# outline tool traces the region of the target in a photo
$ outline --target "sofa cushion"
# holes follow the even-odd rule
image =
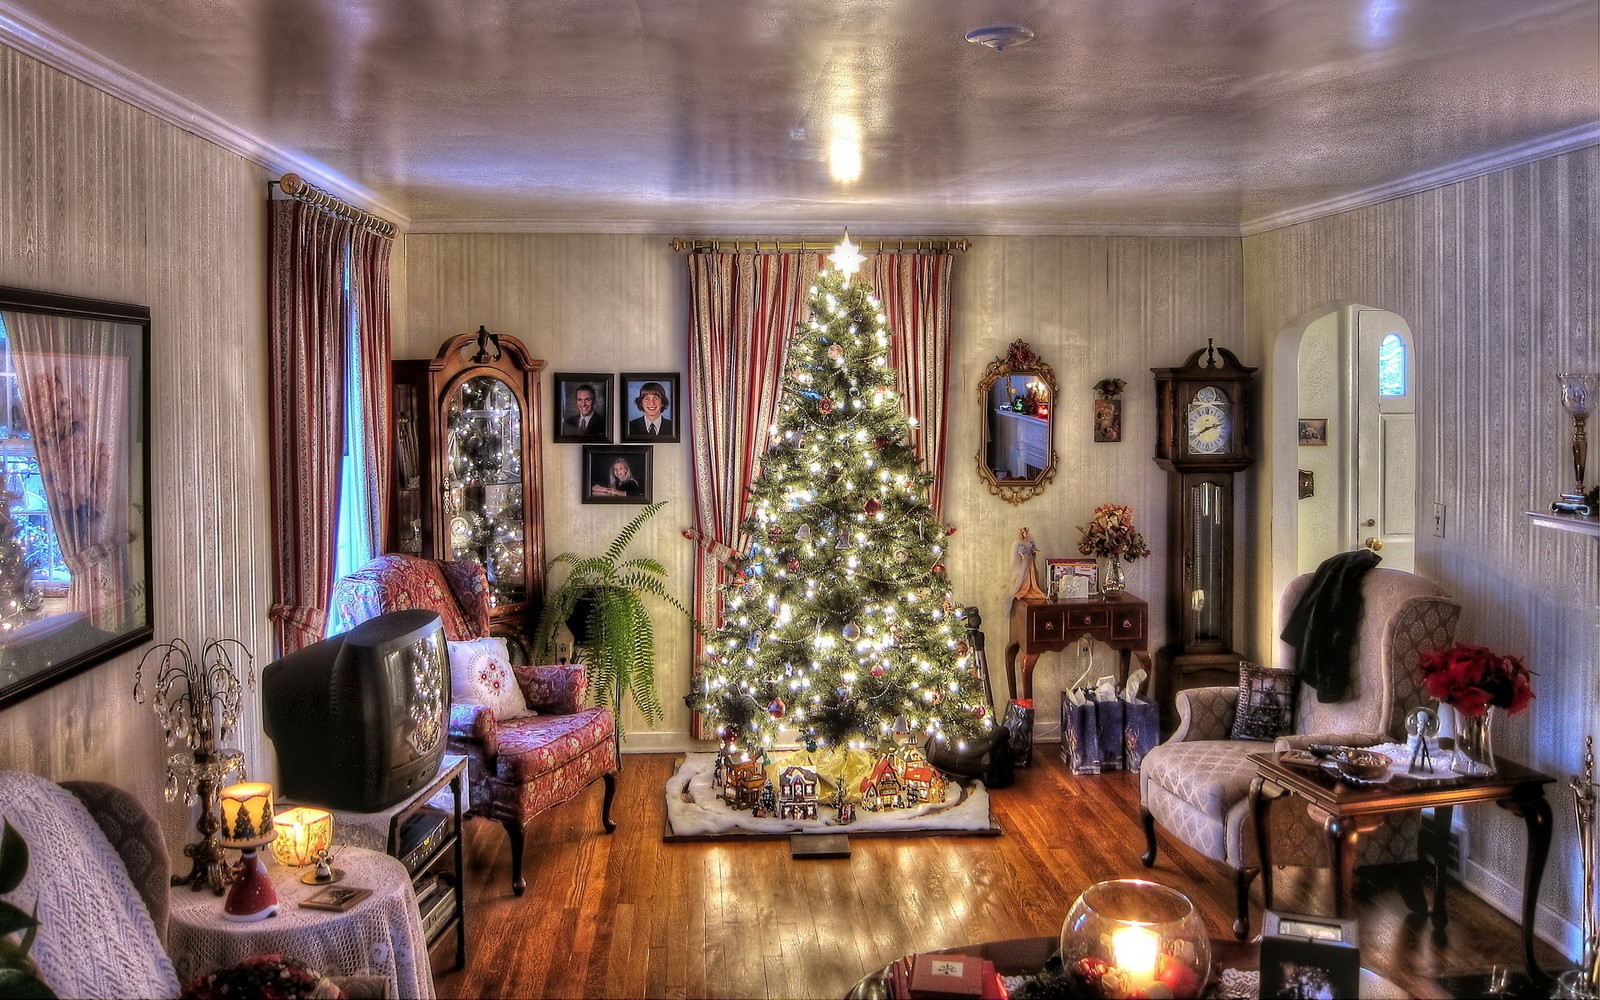
[[[608,709],[592,708],[570,715],[543,715],[503,722],[498,731],[499,747],[496,776],[501,781],[513,784],[525,784],[558,769],[599,745],[609,743],[614,735],[614,717]]]
[[[1202,740],[1189,742],[1168,742],[1154,748],[1144,758],[1141,776],[1141,786],[1159,785],[1218,823],[1248,794],[1249,786],[1256,773],[1256,765],[1247,758],[1250,753],[1271,751],[1271,744],[1267,742],[1232,740]]]
[[[557,665],[515,665],[512,669],[527,705],[538,712],[553,714],[572,714],[580,711],[587,694],[587,673],[583,666],[576,664]]]
[[[1231,735],[1238,740],[1273,740],[1290,732],[1293,720],[1293,713],[1297,684],[1297,674],[1291,670],[1266,667],[1243,661],[1240,665],[1237,705]]]
[[[452,701],[456,704],[479,704],[490,708],[496,720],[503,722],[535,714],[530,708],[511,666],[506,640],[496,637],[447,642],[450,664]]]

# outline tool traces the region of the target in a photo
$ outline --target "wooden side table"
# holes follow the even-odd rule
[[[337,886],[370,889],[373,894],[342,913],[300,907],[298,902],[326,888],[299,881],[304,869],[281,866],[267,854],[268,868],[282,907],[278,915],[255,922],[237,923],[222,918],[223,899],[208,892],[194,892],[182,885],[170,890],[169,952],[181,982],[196,974],[232,965],[252,956],[278,952],[324,974],[382,976],[390,980],[392,996],[429,1000],[435,996],[426,940],[422,930],[409,872],[396,858],[355,846],[341,849],[336,862],[347,874]]]
[[[1432,920],[1439,929],[1446,923],[1444,870],[1451,819],[1455,805],[1492,802],[1525,820],[1528,840],[1522,912],[1522,932],[1528,976],[1544,985],[1552,980],[1540,970],[1534,955],[1534,928],[1540,887],[1552,837],[1552,813],[1542,788],[1556,779],[1503,758],[1496,758],[1497,773],[1491,777],[1420,780],[1399,773],[1380,785],[1355,788],[1321,768],[1303,768],[1282,763],[1280,752],[1250,754],[1258,769],[1249,796],[1262,872],[1264,906],[1272,907],[1272,864],[1270,858],[1269,811],[1274,801],[1289,794],[1303,800],[1310,815],[1322,823],[1333,861],[1335,914],[1341,918],[1348,912],[1357,844],[1361,836],[1376,829],[1385,814],[1434,808],[1433,847],[1437,878]]]
[[[1005,660],[1009,698],[1017,699],[1016,665],[1020,654],[1022,676],[1021,699],[1032,699],[1032,674],[1042,652],[1064,650],[1072,643],[1085,636],[1102,642],[1121,652],[1121,683],[1128,675],[1132,655],[1136,652],[1147,659],[1148,609],[1145,601],[1125,592],[1114,598],[1092,598],[1058,600],[1026,599],[1017,600],[1009,619],[1009,637],[1005,652]]]

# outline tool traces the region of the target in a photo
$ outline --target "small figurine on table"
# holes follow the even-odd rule
[[[1037,545],[1031,540],[1028,527],[1022,527],[1014,551],[1014,569],[1016,577],[1016,586],[1008,607],[1008,615],[1018,599],[1045,598],[1046,594],[1037,585],[1036,567]]]
[[[1440,729],[1437,714],[1427,707],[1418,707],[1407,716],[1406,729],[1412,753],[1408,771],[1412,773],[1435,773],[1430,742]]]

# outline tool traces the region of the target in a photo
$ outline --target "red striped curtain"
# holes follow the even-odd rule
[[[373,374],[361,386],[371,439],[356,445],[366,449],[372,496],[371,527],[379,550],[387,486],[385,432],[387,421],[389,331],[388,242],[300,201],[269,202],[269,406],[274,540],[276,553],[275,599],[269,611],[281,656],[323,638],[335,573],[341,464],[344,443],[345,358],[350,317],[355,315],[362,369]]]
[[[693,612],[699,621],[720,622],[720,592],[727,558],[746,549],[750,540],[738,530],[748,512],[747,486],[757,476],[781,387],[789,345],[802,316],[809,287],[820,266],[817,254],[767,253],[690,253],[691,305],[689,338],[690,440],[694,482],[695,526],[688,534],[697,542]],[[693,645],[695,676],[699,673],[704,638],[696,632]],[[694,714],[691,736],[703,739],[700,715]]]
[[[936,516],[942,512],[947,451],[945,433],[948,417],[948,384],[951,337],[949,289],[953,263],[952,254],[880,253],[869,257],[870,281],[883,308],[892,334],[890,351],[900,393],[908,415],[919,423],[912,437],[924,469],[933,476],[930,501]]]

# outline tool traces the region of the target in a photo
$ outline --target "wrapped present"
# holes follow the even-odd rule
[[[1122,770],[1124,766],[1124,714],[1122,701],[1113,692],[1110,697],[1097,697],[1095,701],[1100,751],[1100,771]]]
[[[1031,699],[1013,700],[1008,701],[1001,725],[1008,731],[1012,767],[1027,767],[1031,762],[1035,710]]]
[[[1098,721],[1098,704],[1080,691],[1063,691],[1061,699],[1061,755],[1074,774],[1098,774],[1101,770],[1101,742]]]

